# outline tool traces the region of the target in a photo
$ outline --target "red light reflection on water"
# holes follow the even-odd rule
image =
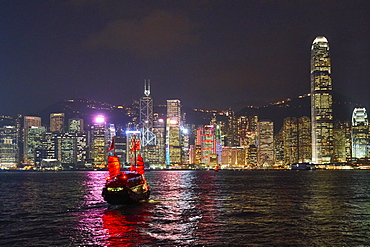
[[[151,243],[152,239],[142,230],[147,228],[146,222],[150,215],[145,209],[145,205],[136,205],[135,208],[129,205],[125,205],[118,209],[114,210],[106,210],[102,216],[103,224],[103,228],[106,232],[108,238],[103,242],[108,246],[140,246]]]
[[[107,204],[100,195],[108,172],[96,172],[88,173],[83,187],[85,191],[85,201],[78,212],[79,222],[77,228],[79,236],[77,244],[105,246],[144,246],[163,245],[168,246],[185,245],[215,245],[222,236],[217,235],[217,228],[222,227],[219,218],[222,205],[217,173],[209,171],[200,172],[192,171],[152,171],[146,175],[152,190],[149,202],[134,205],[114,206]]]

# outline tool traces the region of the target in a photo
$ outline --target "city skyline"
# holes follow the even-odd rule
[[[0,78],[3,88],[0,93],[1,103],[0,114],[31,114],[54,102],[70,98],[88,98],[108,102],[114,105],[127,104],[142,96],[142,84],[145,79],[151,79],[153,100],[164,104],[168,98],[179,98],[187,107],[224,110],[231,108],[237,110],[252,104],[262,105],[283,99],[309,93],[309,48],[315,36],[324,35],[330,42],[331,46],[333,90],[353,98],[368,108],[370,90],[368,86],[369,68],[369,6],[368,1],[325,1],[296,2],[264,1],[249,3],[238,1],[191,1],[177,3],[162,1],[158,2],[146,1],[142,3],[113,1],[108,4],[103,1],[62,1],[58,2],[36,1],[23,3],[19,1],[1,1],[0,7],[4,20],[0,25],[0,31],[4,34],[1,38]]]

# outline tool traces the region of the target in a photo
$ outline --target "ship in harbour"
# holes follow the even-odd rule
[[[138,201],[148,200],[151,191],[146,179],[144,175],[145,173],[145,168],[143,159],[140,154],[136,156],[136,151],[140,149],[140,144],[138,140],[134,140],[134,144],[130,151],[134,152],[134,162],[130,166],[130,168],[121,171],[121,165],[120,161],[118,157],[114,155],[108,156],[108,167],[109,175],[106,179],[105,185],[102,191],[102,195],[105,201],[109,203],[109,204],[118,205],[133,203],[140,202]],[[108,151],[112,151],[114,148],[114,142],[112,139],[112,144]]]

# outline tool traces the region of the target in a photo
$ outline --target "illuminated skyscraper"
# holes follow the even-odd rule
[[[352,115],[352,157],[355,158],[368,158],[369,156],[370,144],[369,131],[369,127],[368,116],[365,108],[355,108]]]
[[[93,159],[94,165],[95,167],[100,168],[105,168],[106,166],[107,145],[106,134],[107,129],[106,126],[105,118],[102,116],[98,116],[95,118],[95,122],[91,127],[91,158]]]
[[[313,42],[311,49],[311,115],[312,137],[312,162],[319,164],[330,162],[334,152],[333,141],[333,128],[332,101],[332,89],[331,66],[328,40],[322,36],[318,36]]]
[[[27,132],[25,136],[27,136],[27,138],[25,141],[26,144],[25,151],[27,154],[25,161],[28,165],[35,166],[39,165],[41,157],[39,157],[38,153],[40,149],[43,149],[42,144],[43,146],[44,135],[46,131],[45,127],[40,127],[30,126],[27,130]]]
[[[336,158],[338,162],[343,162],[350,161],[352,157],[352,148],[351,125],[351,121],[340,121],[336,120],[334,128],[334,133],[335,137],[334,148]]]
[[[149,145],[155,145],[156,140],[155,136],[152,131],[153,127],[153,101],[150,95],[150,80],[146,81],[145,79],[144,90],[144,95],[140,100],[140,116],[141,138],[141,144],[143,148],[143,152],[144,160],[146,157],[146,152],[144,147],[148,146]]]
[[[50,114],[50,131],[53,132],[64,132],[64,128],[65,114],[63,113],[54,113]]]
[[[298,129],[297,118],[291,117],[289,117],[284,119],[283,127],[284,139],[283,137],[284,143],[284,164],[291,164],[297,162],[298,162],[298,133]]]
[[[24,116],[23,133],[23,159],[24,163],[27,163],[34,164],[34,155],[33,151],[29,150],[29,147],[33,146],[31,145],[33,144],[29,144],[29,140],[28,136],[30,128],[33,127],[41,127],[41,119],[40,117],[32,116]]]
[[[15,126],[6,126],[8,125],[0,127],[0,168],[3,169],[13,169],[17,167],[18,161],[18,139],[17,130]]]
[[[166,133],[165,124],[165,120],[162,118],[158,118],[158,114],[154,114],[153,129],[153,133],[155,134],[156,138],[156,146],[157,154],[156,161],[150,161],[152,162],[147,161],[151,164],[155,164],[159,166],[159,167],[163,167],[164,164],[165,166],[166,161],[166,157],[165,153],[166,147],[166,141],[165,137]]]
[[[73,118],[74,119],[69,119],[68,126],[68,132],[73,133],[80,132],[84,132],[84,121],[83,119]]]
[[[311,122],[309,117],[305,116],[298,118],[298,154],[299,162],[309,162],[311,161],[312,153],[312,142],[311,137],[312,139],[311,130]]]
[[[175,165],[180,165],[181,161],[181,154],[182,150],[181,145],[181,135],[180,131],[181,119],[181,102],[177,98],[173,100],[167,100],[167,110],[166,133],[166,166]]]
[[[257,148],[258,156],[258,165],[262,168],[269,168],[273,166],[275,161],[274,150],[274,135],[273,122],[269,120],[260,120],[258,123],[257,128],[258,144]]]
[[[202,159],[202,163],[206,164],[208,167],[210,164],[210,159],[211,155],[216,153],[216,144],[215,129],[213,125],[205,125],[204,127],[199,129],[200,133],[200,141],[202,156],[201,161]]]

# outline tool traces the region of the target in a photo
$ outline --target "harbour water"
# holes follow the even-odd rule
[[[102,201],[101,192],[108,172],[0,172],[0,246],[366,246],[370,245],[370,171],[359,170],[337,171],[288,171],[284,170],[262,171],[222,171],[217,172],[213,171],[150,171],[145,175],[152,189],[151,200],[137,205],[113,206]]]

